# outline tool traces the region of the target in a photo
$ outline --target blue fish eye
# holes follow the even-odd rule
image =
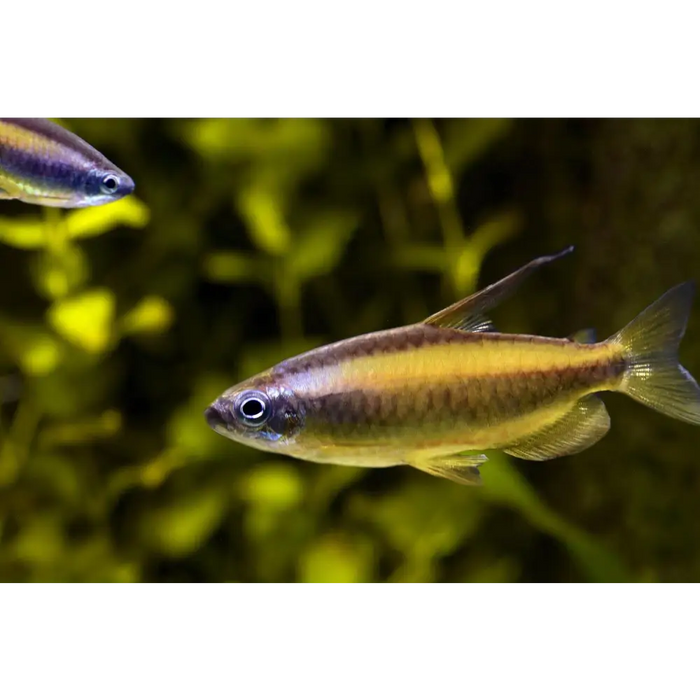
[[[101,179],[100,187],[103,193],[110,195],[116,193],[119,187],[119,180],[116,176],[111,174],[107,174]]]
[[[241,421],[247,425],[253,427],[259,427],[266,423],[269,418],[271,411],[270,401],[266,395],[261,392],[255,391],[251,391],[241,395],[237,403],[236,412]]]

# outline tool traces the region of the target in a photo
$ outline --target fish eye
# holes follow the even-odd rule
[[[105,194],[112,194],[116,193],[119,187],[119,179],[115,176],[111,174],[106,174],[102,179],[100,185],[101,191]]]
[[[257,391],[250,391],[241,395],[237,403],[237,413],[242,421],[247,425],[254,427],[258,427],[266,423],[270,415],[270,402],[268,398],[264,393]]]

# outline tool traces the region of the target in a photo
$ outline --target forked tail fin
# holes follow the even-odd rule
[[[671,289],[637,316],[634,320],[609,340],[622,345],[625,352],[627,367],[619,390],[640,402],[666,415],[686,422],[700,425],[700,388],[692,376],[678,362],[678,346],[684,334],[693,299],[695,288],[693,282],[686,282]]]

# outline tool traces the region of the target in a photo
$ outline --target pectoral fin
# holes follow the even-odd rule
[[[539,268],[572,252],[573,245],[556,254],[537,258],[501,280],[425,319],[423,324],[474,332],[487,332],[493,330],[493,326],[484,314],[514,292],[520,284]]]
[[[452,480],[460,484],[475,485],[481,485],[482,481],[478,467],[488,460],[485,455],[455,455],[424,458],[416,457],[407,462],[411,466],[432,475]]]
[[[1,187],[0,188],[0,199],[8,199],[6,200],[16,199],[16,197],[12,195],[6,190]]]
[[[593,445],[606,434],[610,426],[610,418],[603,402],[595,396],[587,396],[579,401],[572,409],[554,423],[503,449],[508,454],[525,460],[542,461],[577,453]]]
[[[21,198],[22,192],[13,182],[4,177],[0,173],[0,199],[16,199]]]

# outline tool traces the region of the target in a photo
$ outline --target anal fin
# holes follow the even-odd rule
[[[482,481],[478,467],[488,460],[484,454],[476,455],[467,455],[456,454],[424,458],[417,457],[410,459],[407,463],[416,468],[429,474],[454,481],[461,484],[474,485],[481,485]]]
[[[574,407],[555,422],[502,449],[508,454],[525,460],[542,461],[580,452],[596,443],[609,431],[610,419],[604,404],[597,396],[590,395],[578,401]]]

